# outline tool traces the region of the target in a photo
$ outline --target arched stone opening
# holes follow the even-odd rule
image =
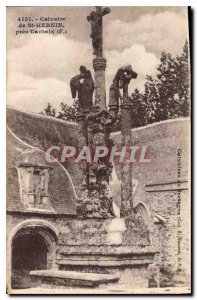
[[[55,267],[55,257],[56,253],[57,237],[56,232],[52,230],[52,226],[48,227],[47,224],[40,222],[29,221],[21,225],[19,224],[12,235],[12,238],[10,242],[11,249],[10,258],[10,281],[12,289],[19,289],[33,287],[35,283],[33,284],[28,273],[32,270],[39,270],[50,269]]]
[[[29,232],[25,231],[20,232],[22,233],[16,235],[13,240],[12,245],[12,259],[11,263],[12,269],[12,280],[11,285],[13,289],[20,288],[27,288],[31,286],[31,280],[29,274],[30,270],[36,270],[47,269],[47,257],[49,253],[49,250],[45,241],[43,237],[38,233]]]

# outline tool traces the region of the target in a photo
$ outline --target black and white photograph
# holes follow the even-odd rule
[[[6,216],[6,292],[13,295],[140,295],[162,294],[191,295],[191,60],[191,6],[110,6],[107,2],[105,6],[6,6]]]

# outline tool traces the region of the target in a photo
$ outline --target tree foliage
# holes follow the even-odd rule
[[[143,93],[137,89],[130,95],[131,109],[132,128],[143,126],[152,123],[170,119],[189,116],[190,111],[189,70],[188,42],[186,41],[181,54],[174,57],[169,53],[161,52],[160,62],[157,68],[157,73],[155,78],[149,75],[147,75]],[[42,113],[57,118],[77,122],[77,117],[78,107],[76,103],[72,106],[62,103],[60,105],[60,111],[57,113],[48,102],[48,105]],[[116,122],[113,128],[114,131],[120,130],[120,116]]]
[[[57,113],[55,109],[54,109],[50,103],[47,104],[47,106],[41,114],[48,116],[55,117],[55,118],[64,120],[72,122],[77,122],[77,119],[78,107],[77,103],[74,103],[73,106],[70,106],[62,102],[60,104],[60,111]]]
[[[45,108],[43,112],[41,112],[41,114],[53,117],[56,117],[56,111],[52,106],[50,103],[48,103],[46,108]]]
[[[185,117],[189,115],[189,101],[190,97],[189,88],[189,71],[188,48],[188,44],[186,40],[182,53],[178,56],[174,57],[169,53],[162,53],[160,59],[160,63],[157,69],[157,74],[155,80],[151,76],[147,76],[147,82],[145,83],[144,102],[146,106],[146,111],[144,119],[145,124],[181,117]]]
[[[74,106],[70,106],[66,104],[64,104],[63,101],[60,105],[61,111],[58,112],[57,118],[60,119],[66,120],[69,121],[77,122],[77,120],[78,106],[76,102],[72,105]]]

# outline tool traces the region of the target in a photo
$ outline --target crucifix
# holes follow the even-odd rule
[[[107,7],[103,8],[100,6],[96,6],[96,11],[92,11],[90,14],[87,18],[91,25],[91,31],[92,31],[90,36],[92,39],[93,50],[93,54],[97,56],[96,57],[101,58],[103,55],[103,46],[102,27],[102,17],[107,14],[109,14],[111,10]]]
[[[91,25],[91,32],[90,36],[92,40],[93,52],[93,53],[96,57],[93,60],[93,66],[95,73],[95,104],[99,106],[102,110],[106,110],[106,99],[105,80],[105,76],[106,60],[103,56],[103,43],[102,22],[103,16],[110,13],[110,8],[106,7],[102,8],[101,6],[96,6],[96,11],[92,11],[88,17],[87,18]]]

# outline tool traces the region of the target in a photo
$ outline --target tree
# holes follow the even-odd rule
[[[145,90],[143,95],[144,97],[145,112],[145,116],[144,116],[146,124],[149,124],[157,121],[159,112],[159,97],[156,82],[156,80],[151,77],[153,76],[148,76],[146,77],[147,81],[145,84]]]
[[[188,43],[186,40],[184,47],[183,46],[183,51],[181,55],[177,57],[178,64],[177,65],[177,82],[176,80],[177,88],[177,97],[179,112],[179,116],[188,116],[190,112],[190,86],[189,67],[189,58]]]
[[[76,102],[72,105],[74,106],[70,106],[66,104],[63,103],[63,101],[60,105],[61,111],[58,112],[57,118],[60,119],[61,119],[72,122],[73,120],[73,122],[77,122],[78,106]]]
[[[72,105],[74,106],[70,106],[62,102],[60,104],[60,110],[57,114],[56,111],[53,107],[52,109],[52,106],[49,102],[47,106],[41,114],[54,117],[60,119],[72,122],[77,122],[78,106],[78,105],[76,102]]]
[[[43,112],[41,112],[41,114],[53,117],[56,117],[56,111],[52,106],[50,103],[48,103],[46,108],[45,108]]]
[[[146,124],[146,104],[145,99],[142,93],[137,89],[135,89],[130,98],[131,104],[131,124],[132,128],[143,126]]]
[[[147,115],[148,123],[156,122],[169,119],[188,116],[190,108],[189,103],[190,96],[189,91],[189,72],[188,49],[188,42],[186,41],[181,54],[173,58],[170,53],[161,53],[160,63],[157,69],[157,74],[155,80],[154,80],[149,76],[147,82],[145,85],[145,99],[147,99]]]
[[[158,70],[156,82],[156,88],[158,92],[158,97],[157,110],[156,121],[160,121],[168,119],[174,111],[175,107],[175,103],[173,100],[177,89],[176,84],[176,60],[172,57],[170,53],[162,53],[160,60],[161,62],[157,69]]]

